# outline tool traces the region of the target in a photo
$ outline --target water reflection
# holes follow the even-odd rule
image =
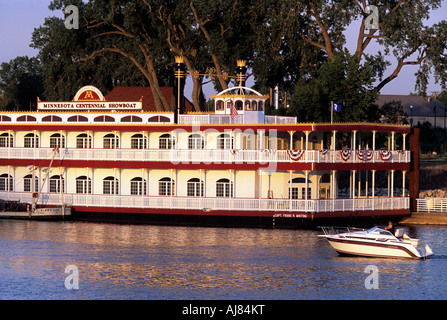
[[[0,263],[2,298],[20,297],[31,299],[192,299],[412,299],[447,298],[445,277],[443,271],[447,265],[447,259],[436,258],[447,256],[445,248],[447,232],[446,228],[416,228],[419,237],[430,240],[436,255],[431,260],[423,261],[339,257],[324,240],[317,238],[319,231],[303,230],[285,230],[175,227],[103,224],[74,222],[45,222],[0,220]],[[77,292],[66,290],[63,285],[66,276],[64,272],[66,265],[77,265],[80,275],[80,288]],[[372,264],[378,267],[380,278],[380,290],[365,290],[365,267]]]

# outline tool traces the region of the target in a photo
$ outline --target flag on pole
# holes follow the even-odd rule
[[[234,119],[238,114],[238,113],[234,104],[233,101],[230,101],[230,113],[231,119]]]
[[[335,112],[339,112],[341,111],[342,103],[332,102],[332,110]]]

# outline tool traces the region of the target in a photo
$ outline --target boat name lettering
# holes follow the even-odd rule
[[[70,102],[56,103],[38,102],[38,110],[59,110],[57,109],[71,110],[120,110],[124,109],[129,110],[142,110],[142,102],[80,102]]]

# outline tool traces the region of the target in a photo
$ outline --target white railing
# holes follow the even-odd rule
[[[417,204],[417,212],[436,213],[447,213],[447,198],[418,198],[417,200],[416,198]]]
[[[236,116],[233,120],[229,115],[207,114],[199,115],[191,114],[186,115],[179,115],[179,124],[243,124],[246,120],[243,114]],[[269,124],[297,124],[297,117],[285,116],[278,116],[264,115],[264,123]]]
[[[348,152],[337,150],[276,150],[272,149],[256,150],[249,150],[227,149],[223,150],[203,149],[88,149],[64,148],[60,150],[60,155],[56,156],[56,159],[71,160],[101,160],[124,161],[157,161],[172,162],[173,164],[184,163],[213,163],[217,164],[224,163],[268,163],[283,162],[326,163],[410,163],[410,151],[381,151],[383,150],[370,151],[365,155],[365,150]],[[44,160],[49,158],[52,154],[52,149],[48,148],[2,148],[0,154],[0,159],[35,159]]]
[[[53,205],[59,204],[63,201],[66,205],[89,207],[89,206],[100,207],[141,208],[197,209],[206,212],[214,210],[268,211],[313,212],[359,211],[372,210],[409,209],[409,197],[386,197],[346,199],[310,200],[270,199],[236,198],[212,198],[190,197],[146,196],[106,195],[62,194],[51,193],[42,195],[42,199],[43,203]],[[23,192],[0,192],[0,199],[25,202],[31,202],[31,193]]]
[[[265,115],[265,120],[263,121],[267,124],[293,124],[297,123],[297,117],[285,116],[269,115]]]

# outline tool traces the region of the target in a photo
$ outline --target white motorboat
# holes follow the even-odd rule
[[[433,254],[431,248],[421,240],[411,238],[407,235],[403,233],[403,229],[397,229],[395,236],[389,231],[378,227],[374,227],[368,230],[351,229],[347,228],[343,229],[331,227],[322,227],[324,234],[318,236],[322,238],[326,238],[331,246],[341,255],[390,258],[400,258],[421,259],[426,258]]]

